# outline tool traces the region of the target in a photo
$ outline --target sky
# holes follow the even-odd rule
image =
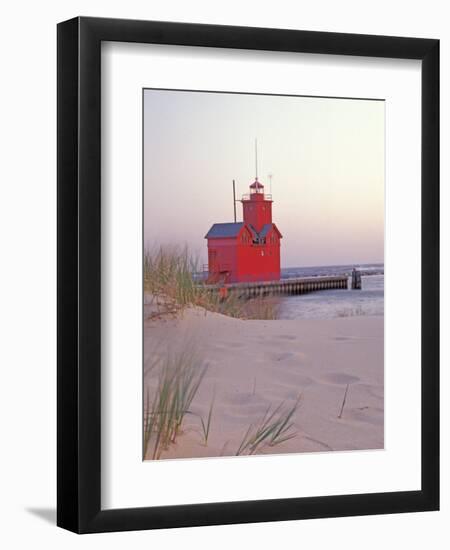
[[[273,196],[273,221],[284,236],[281,242],[281,267],[287,267],[382,262],[384,257],[384,101],[156,90],[144,90],[144,245],[149,248],[162,245],[187,245],[203,264],[207,262],[207,242],[204,238],[212,223],[233,222],[232,179],[236,180],[237,199],[249,191],[248,187],[255,180],[255,138],[258,143],[258,179]],[[237,220],[242,221],[242,205],[237,203]]]

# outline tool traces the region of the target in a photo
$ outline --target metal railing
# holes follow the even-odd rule
[[[242,195],[242,201],[247,201],[251,200],[251,196],[255,194],[253,193],[251,194],[246,194]],[[262,195],[264,200],[272,200],[272,195],[270,194],[266,194],[258,193],[258,195]]]

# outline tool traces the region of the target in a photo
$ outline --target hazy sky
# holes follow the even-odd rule
[[[273,219],[283,236],[281,244],[281,267],[374,262],[384,261],[384,102],[380,101],[171,91],[145,90],[144,95],[144,244],[150,247],[161,244],[187,244],[192,251],[199,254],[202,263],[206,263],[206,242],[204,236],[213,223],[233,222],[232,179],[236,180],[237,198],[246,193],[255,176],[254,139],[258,138],[258,175],[268,194],[270,190],[268,174],[272,172]],[[238,222],[242,220],[242,205],[237,203]]]

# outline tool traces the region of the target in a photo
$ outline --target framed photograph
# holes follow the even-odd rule
[[[81,17],[58,24],[58,526],[81,533],[438,510],[439,504],[439,40]]]

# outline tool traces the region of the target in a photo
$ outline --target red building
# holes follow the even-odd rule
[[[214,224],[205,236],[208,241],[208,260],[209,282],[236,282],[269,281],[280,279],[280,240],[282,236],[276,225],[272,222],[272,199],[271,195],[264,194],[264,186],[256,179],[250,186],[250,194],[242,196],[243,214],[243,222]]]

